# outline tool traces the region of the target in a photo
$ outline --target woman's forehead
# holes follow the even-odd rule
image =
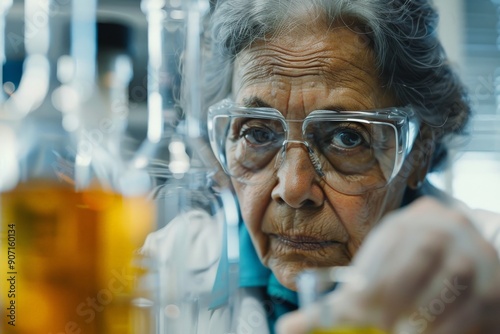
[[[233,95],[236,100],[241,100],[247,94],[262,94],[266,95],[296,93],[297,91],[324,95],[337,90],[346,90],[355,95],[359,94],[366,95],[372,104],[379,104],[376,100],[387,95],[383,88],[376,68],[374,54],[368,43],[359,37],[359,33],[345,26],[329,30],[320,28],[308,30],[309,34],[301,33],[295,36],[292,32],[288,34],[280,34],[278,38],[272,38],[266,41],[259,41],[243,51],[236,57],[233,81]],[[380,107],[377,105],[368,105],[365,107]]]
[[[339,72],[346,72],[354,70],[360,70],[372,76],[377,76],[373,51],[360,35],[361,34],[344,26],[329,30],[324,29],[310,30],[308,34],[302,33],[295,36],[292,31],[288,34],[281,34],[277,37],[264,41],[257,41],[250,47],[242,51],[236,58],[237,67],[244,70],[243,74],[259,77],[282,73],[286,75],[306,75],[312,73],[316,70],[322,71],[326,78]],[[342,66],[351,64],[353,66]],[[347,64],[339,64],[341,62]]]

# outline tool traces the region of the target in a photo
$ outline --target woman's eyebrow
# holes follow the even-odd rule
[[[243,98],[243,105],[248,108],[275,108],[260,98],[256,96],[252,96],[247,98]],[[327,105],[323,107],[316,109],[317,110],[321,110],[336,111],[341,112],[350,111],[354,111],[354,109],[350,109],[343,107],[339,105],[331,104],[333,105]]]
[[[272,106],[264,101],[258,97],[254,96],[252,96],[248,98],[243,98],[243,103],[245,107],[254,108],[272,108]]]
[[[344,107],[342,107],[338,105],[328,105],[321,108],[316,109],[318,110],[321,110],[336,111],[340,112],[351,111]]]

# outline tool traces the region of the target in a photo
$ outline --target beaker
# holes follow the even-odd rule
[[[22,79],[18,89],[6,100],[1,109],[0,134],[3,149],[10,153],[5,156],[10,170],[8,175],[1,175],[0,210],[1,269],[0,298],[2,319],[0,327],[2,333],[25,334],[82,332],[96,334],[148,333],[137,329],[132,322],[132,301],[138,297],[134,291],[138,275],[133,262],[137,250],[153,227],[155,209],[145,194],[149,187],[149,176],[142,171],[132,168],[108,147],[110,135],[100,126],[109,115],[110,105],[101,99],[96,74],[96,2],[75,0],[55,3],[49,1],[25,0],[25,39],[26,57]],[[38,25],[29,27],[35,17]]]

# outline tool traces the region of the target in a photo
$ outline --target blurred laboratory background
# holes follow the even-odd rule
[[[449,57],[468,89],[474,112],[474,116],[468,130],[470,135],[460,141],[452,152],[451,164],[446,172],[430,176],[435,184],[475,208],[482,208],[500,212],[500,200],[498,193],[500,186],[500,0],[434,0],[440,14],[440,24],[439,33]]]
[[[500,200],[498,194],[500,187],[500,0],[434,0],[441,16],[439,31],[450,59],[468,87],[475,114],[469,129],[470,136],[463,139],[452,152],[452,162],[447,171],[431,176],[433,183],[475,208],[483,208],[500,212]],[[133,76],[129,86],[130,109],[127,130],[131,137],[139,141],[146,136],[147,120],[147,23],[145,15],[141,10],[139,0],[100,0],[98,8],[98,20],[102,23],[99,32],[102,43],[111,43],[129,55],[133,64]],[[23,43],[23,0],[14,0],[13,5],[7,17],[6,30],[6,51],[7,61],[4,67],[4,78],[3,88],[8,92],[14,91],[19,83],[25,53]],[[66,0],[55,0],[61,5],[69,2]],[[69,44],[61,43],[60,48],[68,48]],[[61,41],[69,40],[68,36],[61,36]]]
[[[128,131],[134,136],[144,137],[146,129],[147,75],[148,49],[147,20],[145,15],[141,10],[141,0],[102,0],[98,3],[99,41],[101,45],[107,44],[126,53],[132,59],[133,69],[133,76],[129,86],[130,110]],[[24,0],[14,0],[6,18],[5,49],[7,61],[4,67],[4,90],[12,91],[16,89],[21,77],[23,62],[25,57],[24,40],[25,23],[24,18]],[[70,36],[61,35],[60,44],[54,43],[51,47],[54,54],[68,53],[70,46]],[[71,2],[67,0],[56,0],[52,2],[56,6],[67,6]],[[26,30],[28,32],[39,24],[34,17],[33,22],[28,22]],[[70,24],[61,19],[62,24]],[[67,33],[68,29],[60,29]]]

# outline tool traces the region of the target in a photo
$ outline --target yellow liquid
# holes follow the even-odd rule
[[[154,209],[150,203],[142,198],[127,198],[120,195],[100,190],[88,190],[78,193],[59,184],[36,182],[21,185],[12,191],[0,194],[0,300],[1,312],[0,333],[15,334],[60,334],[64,333],[99,334],[131,334],[131,302],[136,276],[131,264],[134,253],[142,244],[146,236],[152,230]]]
[[[375,328],[367,327],[361,327],[359,328],[344,328],[322,329],[314,329],[314,330],[309,333],[311,334],[387,334],[383,331]]]

